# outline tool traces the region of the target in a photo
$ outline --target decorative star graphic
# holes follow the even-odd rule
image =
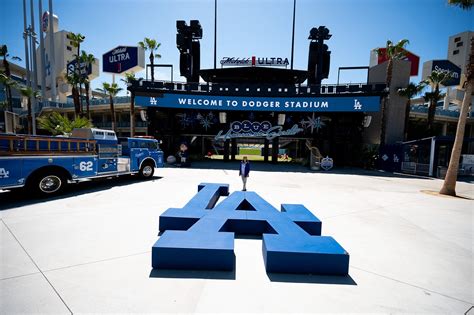
[[[180,117],[180,120],[179,120],[182,127],[183,128],[185,128],[192,124],[192,118],[187,116],[184,112],[183,114],[177,114],[178,117]]]
[[[206,117],[200,120],[200,124],[204,127],[207,132],[208,128],[210,128],[213,123],[212,122],[210,118],[208,117],[210,116],[206,116]]]
[[[311,121],[310,124],[311,128],[317,128],[315,129],[319,132],[320,129],[325,126],[325,123],[320,119],[322,118],[318,117],[317,118],[313,120],[313,119],[309,120]],[[312,120],[313,121],[315,122],[313,124]]]
[[[310,128],[312,133],[315,128],[319,132],[320,129],[326,125],[321,119],[321,117],[314,118],[308,117],[307,116],[307,120],[301,120],[300,123],[305,129]]]
[[[306,121],[303,119],[299,122],[301,126],[305,129],[309,128],[308,127],[308,121]]]

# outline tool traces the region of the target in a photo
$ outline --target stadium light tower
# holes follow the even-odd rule
[[[327,45],[323,42],[333,37],[330,33],[329,29],[324,26],[320,26],[317,28],[312,28],[309,35],[308,39],[311,40],[310,45],[309,51],[308,66],[308,84],[321,84],[322,79],[328,78],[330,66],[330,52]]]

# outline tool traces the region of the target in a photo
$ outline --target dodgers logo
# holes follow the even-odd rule
[[[321,236],[322,222],[301,204],[282,204],[280,212],[254,192],[233,192],[229,197],[229,185],[223,184],[206,183],[198,185],[198,193],[182,208],[170,208],[161,215],[159,221],[159,230],[163,233],[152,249],[152,268],[167,269],[215,270],[233,270],[235,266],[234,241],[235,234],[262,235],[262,250],[266,272],[305,273],[336,275],[348,275],[349,255],[339,243],[329,236]],[[220,196],[228,196],[227,198],[215,206]]]

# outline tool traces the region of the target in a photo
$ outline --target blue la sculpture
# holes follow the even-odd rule
[[[152,267],[159,269],[220,270],[235,270],[234,242],[235,234],[262,235],[262,250],[266,272],[295,273],[306,273],[326,275],[347,275],[349,267],[349,255],[343,247],[330,236],[321,236],[322,222],[301,204],[282,204],[280,212],[254,192],[235,191],[229,196],[229,184],[201,183],[198,187],[198,193],[182,208],[170,208],[160,216],[159,229],[162,234],[152,249]],[[219,205],[215,206],[220,196],[228,196]]]

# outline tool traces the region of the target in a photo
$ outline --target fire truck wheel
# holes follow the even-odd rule
[[[154,168],[153,164],[149,163],[144,163],[141,168],[139,174],[140,177],[144,179],[146,179],[151,178],[154,174]]]
[[[47,171],[35,175],[30,182],[28,186],[31,188],[33,193],[37,195],[42,196],[52,195],[60,192],[65,186],[67,182],[65,177],[58,172],[52,171],[47,172]]]

